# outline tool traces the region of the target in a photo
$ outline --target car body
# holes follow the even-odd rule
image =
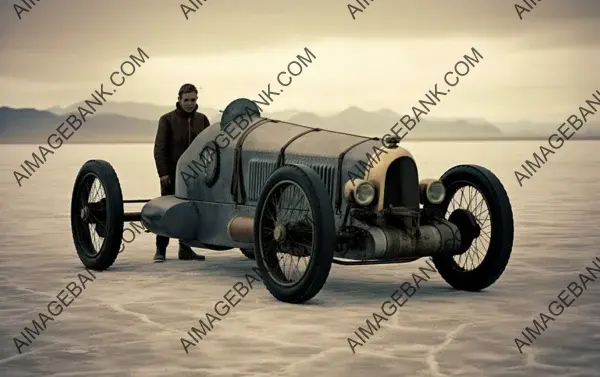
[[[265,182],[278,166],[293,164],[307,166],[316,171],[324,184],[334,208],[335,220],[338,228],[342,225],[343,215],[350,203],[344,199],[344,191],[349,183],[354,188],[364,162],[373,161],[377,150],[382,151],[379,160],[360,178],[376,182],[378,191],[386,193],[379,196],[376,209],[380,210],[390,205],[418,209],[420,204],[418,171],[414,160],[409,151],[399,146],[393,149],[385,148],[379,139],[308,127],[287,122],[251,115],[244,118],[253,120],[243,129],[236,125],[225,130],[221,123],[214,123],[202,132],[193,142],[178,162],[174,196],[159,197],[148,202],[142,210],[142,221],[146,228],[157,234],[180,239],[193,246],[214,245],[241,248],[253,248],[253,241],[250,236],[245,242],[232,239],[229,226],[232,219],[242,216],[254,217],[258,200]],[[205,183],[206,170],[210,157],[206,152],[210,148],[210,155],[219,154],[218,178],[210,187]],[[237,199],[231,190],[234,172],[234,160],[240,158],[243,184],[238,186]]]

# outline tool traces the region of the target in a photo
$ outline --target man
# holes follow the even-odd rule
[[[176,166],[179,159],[198,134],[209,126],[209,121],[205,114],[197,112],[197,106],[198,92],[195,86],[191,84],[184,84],[179,91],[176,109],[164,115],[160,118],[154,146],[154,155],[157,171],[160,178],[161,196],[175,195],[175,180]],[[156,253],[154,257],[154,262],[163,262],[166,258],[166,251],[170,238],[157,235],[156,240]],[[204,256],[195,253],[191,248],[179,241],[179,260],[205,260]]]

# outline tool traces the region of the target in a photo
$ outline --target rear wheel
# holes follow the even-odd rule
[[[447,219],[458,227],[463,238],[462,253],[458,255],[442,255],[431,258],[441,276],[454,288],[467,291],[480,291],[492,285],[501,275],[507,266],[512,250],[514,234],[514,227],[511,203],[503,186],[497,177],[488,169],[474,165],[459,165],[448,170],[441,178],[446,190],[446,197],[438,207]]]
[[[123,199],[120,184],[116,173],[108,162],[101,160],[90,160],[83,165],[76,178],[72,194],[71,209],[71,225],[74,244],[79,258],[86,267],[98,271],[107,269],[112,265],[118,256],[123,234]]]
[[[308,301],[319,292],[327,280],[331,267],[336,244],[335,225],[331,200],[319,176],[311,168],[296,166],[285,166],[276,170],[266,182],[257,205],[254,233],[255,253],[258,267],[262,273],[265,285],[272,295],[281,301],[292,303],[300,303]]]

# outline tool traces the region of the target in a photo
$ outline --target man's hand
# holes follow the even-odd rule
[[[165,175],[165,176],[160,177],[160,182],[163,187],[168,187],[171,183],[171,179],[169,175]]]

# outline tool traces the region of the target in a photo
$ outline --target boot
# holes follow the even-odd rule
[[[157,247],[156,250],[156,252],[154,256],[154,262],[161,263],[159,262],[164,262],[166,259],[166,247]]]
[[[197,254],[188,246],[184,244],[180,243],[179,246],[178,258],[181,260],[205,260],[205,256],[198,254]]]

